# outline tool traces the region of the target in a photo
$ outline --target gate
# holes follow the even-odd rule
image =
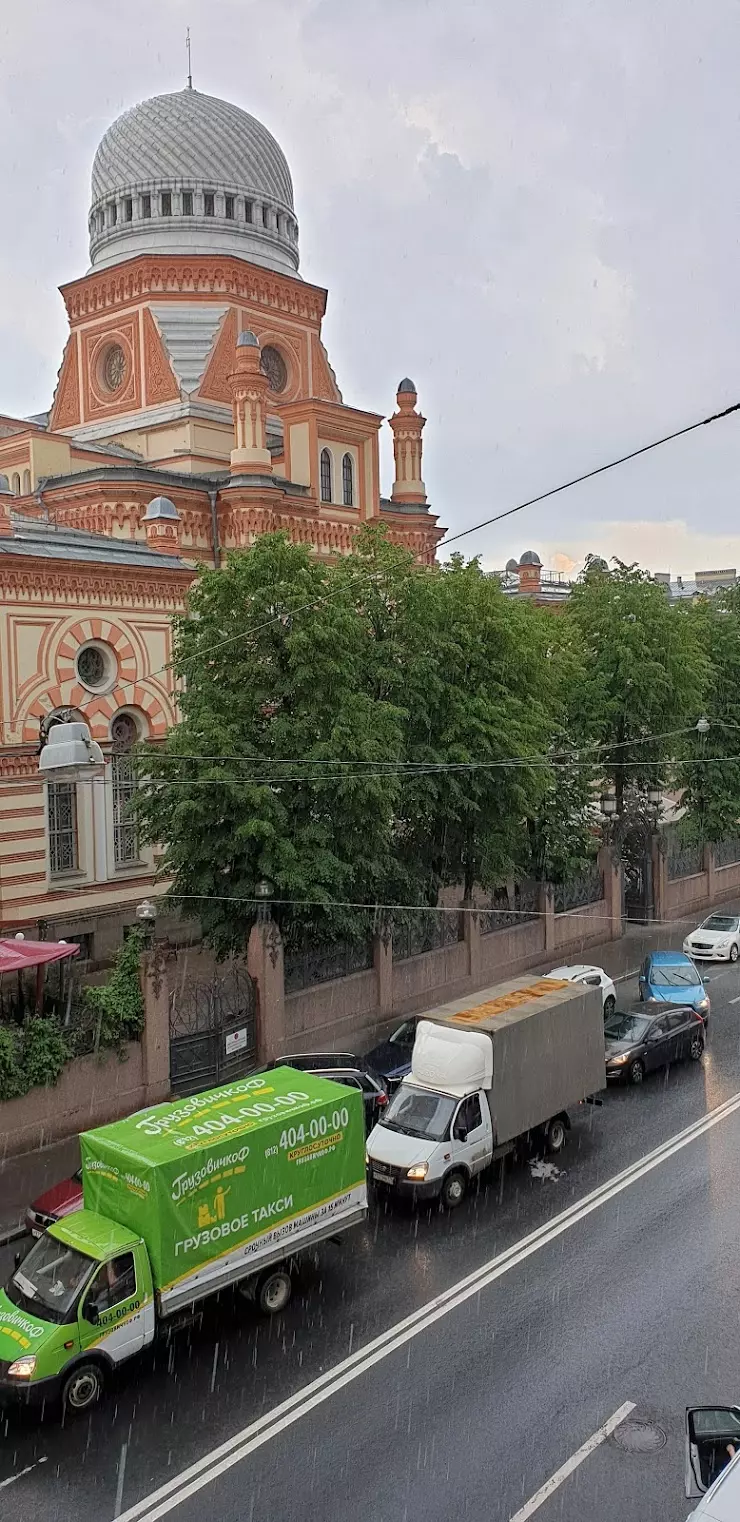
[[[632,822],[624,834],[621,844],[623,872],[623,888],[624,914],[628,921],[648,923],[655,917],[652,847],[654,825],[650,819],[639,818]]]
[[[170,1077],[173,1093],[187,1095],[242,1077],[256,1066],[256,991],[252,979],[242,965],[234,962],[207,980],[190,979],[185,974],[170,995],[169,1029],[170,1043]]]

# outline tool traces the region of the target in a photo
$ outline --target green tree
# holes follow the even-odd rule
[[[201,919],[205,933],[221,955],[244,947],[253,914],[249,906],[259,879],[275,883],[275,914],[292,939],[366,933],[371,917],[341,904],[375,902],[388,880],[400,783],[396,772],[378,770],[378,763],[396,761],[403,749],[403,714],[382,687],[369,681],[366,623],[356,609],[373,594],[367,567],[354,576],[323,565],[280,533],[262,536],[248,552],[232,555],[222,571],[204,570],[192,594],[188,616],[176,622],[174,667],[182,685],[182,722],[143,763],[148,772],[138,807],[145,839],[165,842],[162,871],[172,879],[172,897]]]
[[[740,588],[735,587],[716,596],[702,598],[691,608],[695,631],[709,664],[703,707],[711,726],[705,735],[698,733],[689,737],[682,748],[680,779],[684,786],[683,802],[687,810],[685,832],[699,840],[712,842],[737,832],[740,818]]]
[[[583,644],[584,665],[578,691],[584,729],[598,745],[602,775],[613,782],[620,813],[627,783],[643,790],[669,778],[680,747],[680,731],[695,723],[701,711],[709,664],[691,609],[670,603],[664,588],[636,566],[616,562],[612,572],[593,559],[570,598],[563,617],[575,624]]]
[[[600,769],[582,697],[586,664],[583,640],[577,623],[543,610],[548,630],[548,660],[551,684],[551,731],[547,748],[553,764],[546,777],[541,804],[529,825],[532,870],[538,879],[553,882],[566,882],[594,861],[598,846],[596,806]]]

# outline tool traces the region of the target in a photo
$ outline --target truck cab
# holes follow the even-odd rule
[[[491,1162],[494,1146],[493,1129],[485,1090],[466,1092],[464,1087],[432,1090],[404,1079],[386,1110],[381,1123],[375,1126],[368,1140],[370,1182],[424,1199],[440,1197],[449,1209],[462,1202],[470,1181]]]
[[[0,1295],[0,1397],[21,1397],[32,1405],[60,1399],[69,1411],[84,1411],[98,1402],[108,1371],[153,1341],[155,1314],[151,1268],[142,1237],[94,1212],[82,1210],[54,1224],[38,1238]]]

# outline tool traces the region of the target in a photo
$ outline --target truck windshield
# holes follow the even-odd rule
[[[9,1299],[23,1310],[59,1324],[65,1323],[79,1293],[95,1264],[95,1260],[45,1234],[35,1244],[14,1274],[6,1291]]]
[[[436,1141],[444,1139],[449,1133],[449,1129],[458,1101],[448,1096],[420,1090],[402,1084],[385,1112],[381,1123],[384,1127],[410,1135]]]

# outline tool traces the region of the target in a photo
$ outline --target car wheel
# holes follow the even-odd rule
[[[692,1039],[690,1044],[689,1053],[691,1060],[696,1062],[701,1059],[704,1049],[704,1040],[701,1034],[697,1033]]]
[[[604,1019],[610,1018],[614,1013],[616,1009],[616,1001],[615,996],[611,995],[606,998],[603,1007]]]
[[[634,1085],[638,1085],[642,1083],[645,1075],[645,1067],[642,1059],[635,1059],[630,1065],[628,1072],[628,1078],[630,1083]]]
[[[62,1405],[65,1413],[76,1414],[89,1410],[97,1404],[101,1397],[104,1387],[104,1373],[100,1365],[92,1361],[77,1365],[64,1383],[62,1394]]]
[[[467,1177],[462,1171],[456,1170],[447,1175],[444,1181],[441,1192],[441,1200],[445,1208],[451,1210],[460,1205],[464,1199],[467,1191]]]
[[[740,949],[737,942],[733,942],[730,948],[730,961],[733,963],[737,961],[740,953]]]
[[[548,1124],[545,1131],[545,1144],[547,1152],[551,1154],[556,1154],[562,1151],[566,1144],[567,1138],[567,1129],[562,1119],[558,1117],[551,1120]]]
[[[269,1316],[278,1314],[285,1309],[291,1297],[292,1291],[292,1283],[290,1274],[287,1269],[281,1267],[268,1270],[263,1274],[258,1282],[255,1298],[258,1308],[263,1315]]]

